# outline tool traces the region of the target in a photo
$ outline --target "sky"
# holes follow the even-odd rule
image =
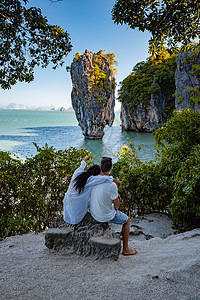
[[[69,108],[71,105],[71,94],[72,86],[70,74],[66,70],[66,66],[70,66],[72,62],[76,52],[82,53],[87,49],[94,53],[104,49],[108,53],[114,53],[119,64],[117,68],[118,72],[116,79],[118,89],[121,81],[130,74],[133,68],[138,62],[146,60],[149,55],[148,50],[148,41],[150,36],[148,32],[140,32],[129,28],[125,25],[116,25],[112,19],[111,12],[116,0],[78,0],[74,1],[70,0],[65,0],[53,3],[48,0],[30,0],[28,5],[41,8],[43,15],[46,16],[50,24],[54,25],[58,25],[68,32],[71,39],[72,50],[65,59],[64,65],[56,70],[53,70],[51,65],[44,69],[38,67],[35,71],[35,78],[33,82],[29,83],[18,83],[9,90],[4,90],[0,88],[0,105],[7,105],[10,103],[24,104],[30,106],[48,106],[53,105],[57,108],[62,107]],[[120,108],[119,103],[117,103],[116,108]]]

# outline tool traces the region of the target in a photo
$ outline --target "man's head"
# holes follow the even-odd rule
[[[111,171],[112,167],[112,158],[106,157],[102,157],[101,164],[100,163],[101,172],[104,173],[109,173]]]

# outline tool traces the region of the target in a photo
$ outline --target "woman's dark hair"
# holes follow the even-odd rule
[[[101,171],[104,173],[109,172],[107,171],[111,170],[112,166],[112,158],[106,157],[102,157],[101,164]]]
[[[75,182],[74,186],[76,190],[77,190],[79,194],[84,191],[84,188],[88,178],[93,175],[94,176],[99,175],[101,171],[99,165],[94,165],[90,167],[89,167],[87,171],[85,172],[83,172],[74,179]]]

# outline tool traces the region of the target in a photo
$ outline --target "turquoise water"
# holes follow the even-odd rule
[[[84,148],[89,150],[95,157],[95,162],[98,164],[101,156],[111,156],[115,162],[117,159],[117,153],[123,144],[128,144],[127,138],[129,138],[135,143],[136,149],[139,145],[143,144],[142,150],[138,153],[141,160],[146,161],[153,159],[155,154],[154,143],[152,134],[146,133],[141,133],[122,131],[120,125],[120,120],[119,113],[116,113],[115,121],[113,127],[106,127],[104,131],[105,134],[102,140],[89,140],[84,138],[73,111],[31,111],[9,110],[0,110],[0,150],[9,151],[16,154],[21,158],[29,157],[36,154],[34,143],[41,147],[43,147],[46,143],[58,150],[62,150],[71,146],[76,147],[79,149]]]

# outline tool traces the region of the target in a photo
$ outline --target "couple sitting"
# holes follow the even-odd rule
[[[128,241],[130,229],[130,218],[126,215],[118,210],[120,203],[120,196],[118,193],[117,185],[120,186],[120,181],[108,175],[110,174],[112,167],[112,158],[102,158],[100,167],[96,165],[91,166],[88,170],[84,172],[86,166],[86,162],[91,156],[86,156],[78,169],[74,172],[68,189],[63,200],[64,208],[63,214],[65,222],[72,224],[78,224],[83,219],[89,208],[91,214],[94,219],[100,222],[109,222],[122,225],[123,246],[122,255],[133,255],[137,253],[137,250],[128,248]]]

